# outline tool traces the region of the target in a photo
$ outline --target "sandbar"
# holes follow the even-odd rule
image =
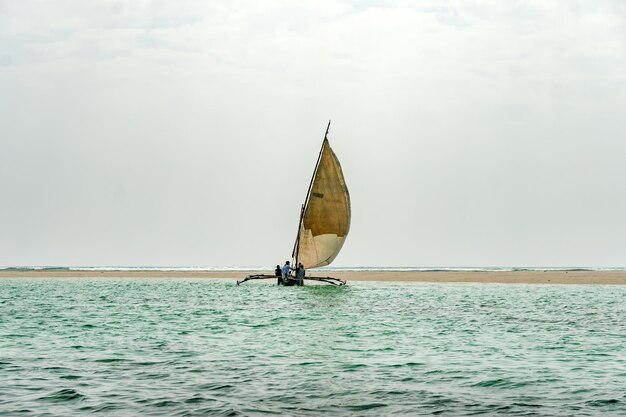
[[[626,285],[626,271],[470,271],[312,271],[306,275],[321,277],[330,276],[348,281],[394,282],[435,283],[487,283],[510,284],[563,284]],[[65,270],[0,270],[0,278],[18,278],[22,277],[45,278],[176,278],[241,279],[248,275],[260,273],[272,275],[273,271],[219,271],[143,270],[121,271]]]

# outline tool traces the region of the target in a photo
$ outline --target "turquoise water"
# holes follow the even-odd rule
[[[487,284],[411,284],[353,283],[347,287],[276,287],[263,282],[237,287],[234,282],[196,279],[0,279],[0,415],[75,415],[95,413],[120,416],[249,415],[452,415],[626,415],[626,286],[491,285]]]

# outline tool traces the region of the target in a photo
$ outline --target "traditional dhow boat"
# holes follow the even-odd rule
[[[330,126],[329,121],[322,145],[304,203],[301,208],[300,218],[297,235],[292,254],[295,267],[301,262],[305,269],[327,266],[333,261],[340,251],[350,228],[351,212],[349,193],[344,178],[340,163],[332,149],[327,138]],[[346,281],[328,276],[304,276],[305,280],[317,281],[337,285],[345,285]],[[278,279],[275,275],[258,274],[248,276],[241,281],[237,281],[237,285],[250,280],[265,279]],[[298,282],[295,277],[289,276],[284,285],[294,285]]]

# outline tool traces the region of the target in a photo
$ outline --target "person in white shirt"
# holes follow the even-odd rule
[[[290,271],[291,271],[290,261],[286,261],[285,265],[282,268],[282,272],[283,284],[285,284],[289,278]]]

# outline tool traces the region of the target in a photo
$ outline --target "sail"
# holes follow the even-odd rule
[[[329,265],[335,258],[341,249],[350,227],[351,214],[349,194],[340,164],[326,137],[323,142],[322,148],[302,216],[297,243],[296,260],[301,263],[307,268]]]

